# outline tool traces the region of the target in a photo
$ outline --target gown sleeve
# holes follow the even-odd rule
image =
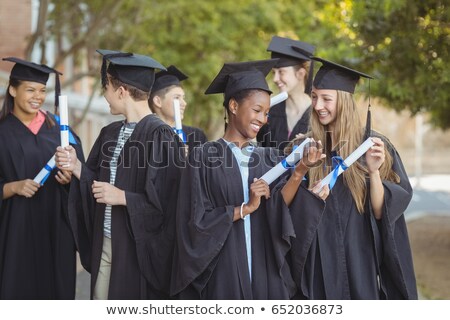
[[[271,193],[270,198],[262,202],[265,206],[265,210],[267,219],[267,223],[270,233],[271,244],[278,272],[282,278],[292,298],[297,290],[288,262],[288,254],[292,248],[292,244],[295,240],[296,236],[292,219],[289,208],[286,204],[282,196],[281,191],[288,178],[289,172],[287,172],[277,179],[271,184],[270,189]],[[278,149],[270,148],[263,148],[264,152],[269,155],[270,159],[277,159],[270,165],[273,167],[283,159]],[[267,172],[260,172],[261,176]]]
[[[288,258],[291,273],[297,287],[297,290],[301,292],[303,296],[307,296],[305,281],[305,266],[309,252],[325,209],[325,202],[307,189],[305,181],[301,183],[293,200],[289,207],[285,203],[281,194],[281,190],[291,175],[286,175],[276,186],[272,192],[272,196],[279,197],[279,208],[278,212],[286,212],[291,220],[294,236],[291,240],[291,246]]]
[[[371,221],[374,238],[380,269],[382,290],[387,299],[417,299],[417,291],[411,251],[404,213],[412,198],[413,191],[399,154],[387,139],[383,138],[393,159],[392,170],[401,178],[399,183],[387,181],[383,181],[385,197],[384,202],[382,219],[376,222],[371,211]],[[372,211],[371,204],[368,209]],[[368,203],[370,204],[370,197]]]
[[[177,295],[196,279],[196,284],[200,289],[205,286],[217,259],[215,259],[221,250],[233,225],[234,205],[228,205],[220,207],[215,207],[210,199],[211,183],[217,183],[217,181],[209,181],[208,172],[204,165],[202,153],[203,147],[196,148],[190,153],[189,164],[183,172],[178,200],[176,230],[177,237],[173,267],[171,291],[171,295]]]
[[[146,169],[145,186],[143,192],[125,191],[127,205],[126,209],[130,219],[130,225],[135,242],[140,270],[152,287],[168,294],[170,285],[170,277],[173,254],[176,202],[178,193],[181,170],[184,165],[184,152],[182,143],[169,127],[165,128],[159,128],[152,132],[151,138],[154,142],[148,152],[148,165]]]

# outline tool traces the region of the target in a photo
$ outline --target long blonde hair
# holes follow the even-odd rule
[[[323,179],[331,170],[331,151],[335,150],[339,156],[344,159],[352,153],[363,141],[364,135],[364,131],[361,125],[359,116],[353,94],[343,91],[337,90],[336,113],[335,127],[334,132],[327,132],[327,128],[320,123],[316,112],[311,112],[310,123],[310,129],[309,136],[312,136],[316,141],[320,140],[325,143],[325,151],[327,158],[327,165],[309,169],[309,184],[311,188],[314,182]],[[344,183],[350,190],[359,213],[363,214],[367,192],[366,179],[368,176],[368,171],[362,160],[356,162],[347,169],[343,174]],[[392,170],[393,158],[387,148],[387,144],[385,140],[385,160],[380,169],[380,173],[381,179],[399,183],[400,179],[398,175]],[[331,147],[331,139],[326,135],[332,135],[337,144]]]

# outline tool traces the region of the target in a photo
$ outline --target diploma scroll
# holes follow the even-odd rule
[[[56,165],[55,160],[55,156],[53,156],[41,170],[38,174],[33,180],[41,185],[43,185],[47,179],[51,172],[55,167]]]
[[[303,152],[305,147],[311,140],[310,138],[307,138],[296,148],[284,159],[274,167],[264,174],[261,178],[269,184],[269,185],[284,173],[288,169],[294,166],[297,162],[301,160],[303,156]]]
[[[270,107],[271,107],[281,102],[286,100],[288,97],[288,96],[287,92],[282,92],[270,98]]]
[[[180,103],[178,99],[174,99],[173,103],[174,115],[175,123],[175,127],[174,129],[176,133],[185,144],[186,142],[186,138],[184,133],[182,129],[181,114],[180,107]]]
[[[330,190],[335,182],[338,176],[341,174],[350,166],[369,150],[374,144],[371,138],[369,137],[353,152],[339,165],[324,178],[321,182],[321,189],[326,185],[330,185]]]
[[[65,147],[69,145],[69,135],[68,114],[68,107],[67,96],[63,95],[62,94],[59,98],[60,106],[59,104],[60,116],[60,127],[61,147]]]

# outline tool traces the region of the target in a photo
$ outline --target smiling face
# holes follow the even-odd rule
[[[305,68],[300,68],[292,66],[286,66],[288,67],[273,68],[273,80],[276,85],[281,92],[286,92],[289,94],[294,91],[304,88],[304,80],[306,72]]]
[[[319,121],[323,126],[333,127],[337,117],[337,90],[321,89],[317,89],[313,87],[311,95],[312,99],[312,106],[314,110],[315,114]]]
[[[230,123],[229,128],[234,132],[235,139],[244,140],[254,139],[262,126],[267,123],[269,108],[270,110],[270,96],[268,92],[261,90],[252,90],[249,94],[238,102],[234,99],[230,99],[229,106]]]
[[[13,113],[20,118],[23,116],[27,117],[34,116],[42,106],[45,100],[46,96],[46,85],[36,82],[22,81],[17,87],[9,86],[9,92],[14,99],[14,106]]]

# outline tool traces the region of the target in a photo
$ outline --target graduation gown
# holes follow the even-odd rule
[[[400,184],[387,181],[382,181],[385,193],[382,218],[378,222],[374,217],[371,207],[369,189],[364,214],[359,214],[349,189],[344,184],[341,174],[326,201],[326,207],[312,242],[309,247],[308,257],[305,265],[293,264],[293,274],[299,289],[299,297],[311,299],[417,299],[417,292],[411,252],[405,220],[403,213],[406,209],[412,197],[412,189],[400,158],[396,150],[385,137],[381,137],[385,143],[394,160],[392,169],[400,176]],[[301,251],[293,249],[292,253],[294,263]],[[297,210],[301,210],[300,205],[295,205]],[[296,230],[299,226],[295,224]]]
[[[186,143],[191,151],[194,147],[199,146],[204,143],[208,141],[208,140],[205,134],[201,129],[194,127],[183,125],[182,126],[184,134],[185,132],[186,138]]]
[[[274,202],[262,199],[259,209],[250,215],[251,223],[252,280],[249,275],[243,219],[233,222],[234,208],[241,205],[244,199],[240,170],[232,151],[223,139],[212,142],[208,142],[190,153],[189,164],[183,174],[180,186],[177,215],[177,238],[174,259],[171,293],[182,299],[287,299],[293,295],[296,289],[286,261],[286,255],[290,248],[290,241],[294,236],[291,218],[286,210],[281,210],[280,197],[273,197]],[[277,150],[269,148],[255,148],[249,160],[249,186],[254,177],[259,178],[280,160]]]
[[[258,133],[257,137],[257,141],[260,142],[263,147],[275,147],[283,150],[289,141],[295,138],[295,135],[299,133],[306,133],[308,130],[311,107],[309,107],[298,121],[291,132],[289,133],[288,129],[285,100],[272,107],[269,112],[268,123],[263,126]]]
[[[112,206],[111,218],[112,263],[108,299],[156,299],[168,297],[173,248],[174,216],[181,168],[183,164],[184,153],[181,142],[171,128],[154,115],[148,115],[138,122],[131,136],[124,146],[118,160],[115,183],[116,187],[125,191],[127,206]],[[83,265],[91,274],[91,297],[96,283],[102,251],[103,239],[103,229],[105,205],[96,203],[91,190],[92,180],[110,182],[109,164],[123,121],[117,121],[103,128],[92,149],[86,164],[82,168],[80,181],[73,181],[77,188],[71,189],[69,201],[69,215],[77,227],[76,235],[82,249],[80,254]]]
[[[61,185],[54,179],[58,169],[54,169],[42,187],[30,198],[16,195],[0,202],[0,299],[75,299],[76,271],[76,248],[73,235],[70,228],[67,212],[68,185]],[[3,199],[3,188],[5,183],[27,179],[33,179],[53,155],[60,144],[60,130],[58,125],[49,128],[47,124],[43,123],[37,134],[33,134],[21,121],[10,113],[0,124],[0,199]],[[79,159],[84,160],[79,139],[78,144],[74,146],[77,151]]]

